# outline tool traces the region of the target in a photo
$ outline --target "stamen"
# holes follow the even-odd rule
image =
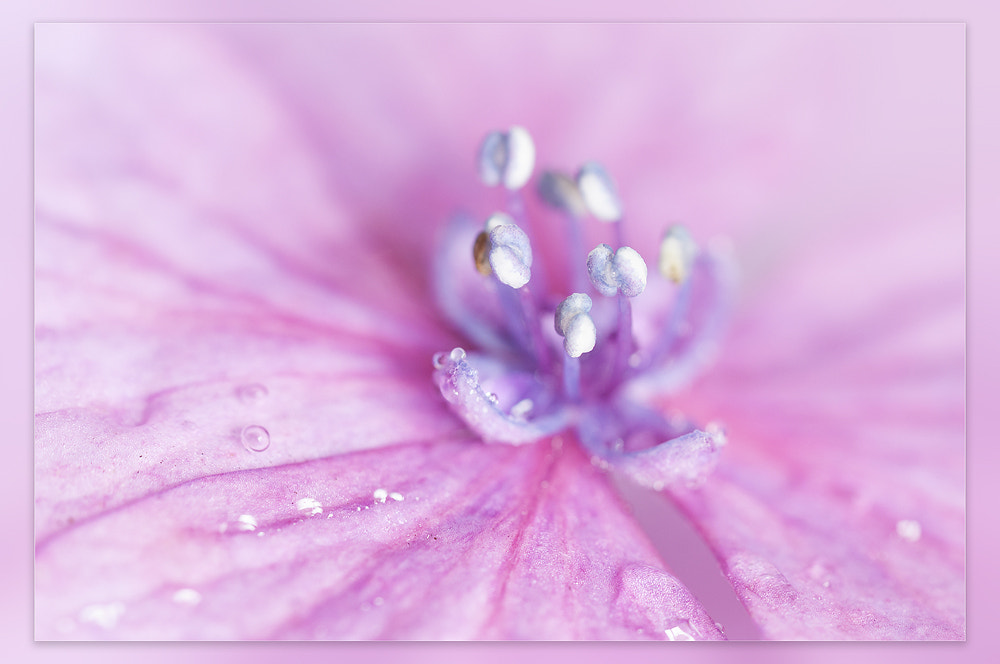
[[[648,272],[644,261],[636,251],[629,247],[621,247],[613,254],[609,245],[601,244],[588,255],[587,267],[589,276],[594,285],[601,294],[608,296],[619,295],[619,316],[616,340],[617,347],[614,362],[607,377],[606,387],[615,385],[624,375],[628,367],[629,358],[634,351],[635,345],[632,333],[632,322],[630,298],[641,294],[644,290],[647,282]]]
[[[543,334],[542,318],[551,314],[552,293],[545,287],[544,260],[533,265],[530,228],[522,190],[533,174],[536,148],[526,130],[518,126],[488,134],[480,147],[478,165],[483,183],[505,187],[505,213],[496,213],[479,229],[469,219],[448,229],[443,264],[468,276],[468,248],[471,243],[474,265],[484,279],[463,279],[457,288],[443,269],[435,272],[435,281],[447,314],[479,345],[490,350],[492,355],[466,354],[461,348],[434,356],[435,382],[456,413],[489,443],[525,444],[573,426],[597,465],[616,468],[638,483],[658,490],[673,483],[696,485],[713,469],[725,438],[710,426],[703,432],[682,417],[665,418],[632,403],[687,383],[715,350],[729,303],[725,267],[711,248],[701,252],[684,226],[670,226],[661,240],[657,266],[664,277],[678,285],[666,329],[643,354],[635,353],[631,300],[645,291],[649,273],[642,256],[623,241],[623,206],[615,183],[600,163],[588,162],[573,176],[553,170],[541,173],[536,191],[544,203],[561,213],[566,224],[573,293],[557,304],[553,323],[566,351],[561,360],[551,337]],[[596,349],[597,334],[588,282],[604,296],[618,298],[617,328],[602,345],[601,352],[587,361],[586,396],[582,382],[582,356]],[[587,215],[614,224],[612,244],[601,244],[586,254],[582,224]],[[687,324],[695,333],[680,331]]]
[[[596,162],[587,162],[578,172],[576,177],[577,185],[588,208],[593,216],[602,221],[609,222],[616,222],[620,220],[623,214],[623,208],[615,184],[602,165]]]
[[[540,322],[536,305],[527,285],[531,278],[532,252],[528,236],[505,213],[494,213],[486,223],[486,229],[477,236],[473,250],[476,267],[484,276],[493,275],[499,283],[511,288],[500,288],[498,294],[511,333],[534,357],[540,370],[544,372],[549,370],[551,360],[541,332]]]
[[[587,277],[583,259],[585,251],[581,223],[581,219],[587,212],[586,205],[575,181],[568,175],[553,171],[544,171],[538,182],[538,192],[543,201],[552,207],[561,211],[565,221],[570,251],[569,262],[572,272],[572,288],[576,291],[583,291],[587,285]]]
[[[587,213],[586,203],[575,181],[568,175],[555,171],[544,171],[540,177],[537,185],[539,194],[543,201],[553,208],[561,210],[577,218],[581,217]]]
[[[686,281],[690,274],[699,249],[687,229],[682,225],[674,225],[668,228],[661,241],[658,265],[659,272],[666,278],[678,284]]]
[[[488,276],[492,275],[492,269],[489,262],[490,244],[489,235],[487,231],[482,231],[476,237],[473,248],[473,253],[474,261],[477,271],[484,276]]]
[[[520,189],[528,182],[534,168],[535,158],[535,148],[529,133],[523,127],[513,126],[506,132],[494,131],[487,135],[481,146],[479,154],[479,171],[481,180],[490,187],[500,184],[510,190]]]
[[[621,247],[613,253],[608,244],[601,244],[589,253],[587,260],[588,274],[596,289],[603,295],[610,297],[620,292],[627,297],[634,297],[642,293],[647,283],[648,271],[645,262],[638,253],[630,247]]]
[[[592,307],[592,300],[588,295],[581,293],[574,293],[562,301],[556,309],[554,322],[557,333],[564,337],[564,345],[567,355],[563,363],[563,374],[564,392],[569,402],[578,402],[580,398],[580,356],[593,350],[596,344],[596,327],[589,313]]]
[[[554,322],[557,333],[564,337],[564,347],[570,358],[579,358],[582,354],[592,351],[596,344],[596,327],[589,313],[592,307],[592,300],[588,295],[581,293],[574,293],[562,301],[556,309]]]
[[[658,266],[660,273],[666,278],[680,285],[667,324],[658,342],[649,355],[651,361],[657,361],[668,354],[677,340],[682,326],[689,313],[692,294],[692,271],[699,252],[697,245],[684,225],[672,225],[666,232],[661,242]]]
[[[493,273],[501,283],[517,289],[527,284],[531,277],[532,252],[528,236],[516,225],[503,219],[506,215],[498,214],[493,216],[487,224],[488,228],[492,225],[489,235],[489,263]]]

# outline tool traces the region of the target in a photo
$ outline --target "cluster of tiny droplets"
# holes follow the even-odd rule
[[[573,176],[555,171],[544,171],[537,181],[537,193],[547,205],[562,212],[568,222],[573,287],[575,291],[559,303],[554,312],[554,329],[562,337],[565,354],[562,360],[565,394],[571,401],[580,399],[580,358],[596,348],[598,334],[591,312],[593,300],[586,291],[592,287],[599,295],[618,298],[618,333],[614,337],[617,348],[613,355],[612,378],[621,379],[634,359],[630,300],[644,292],[648,274],[646,263],[638,252],[622,242],[623,207],[613,180],[601,164],[588,161]],[[540,370],[548,369],[551,361],[537,321],[537,302],[530,292],[532,257],[528,220],[520,193],[534,172],[535,146],[526,129],[515,126],[504,132],[494,131],[485,137],[478,155],[479,176],[485,185],[501,185],[509,191],[509,214],[501,211],[490,216],[471,249],[476,270],[484,277],[491,277],[519,294],[514,298],[500,290],[506,315],[527,320],[527,347],[532,348]],[[685,227],[675,224],[666,230],[659,245],[658,271],[665,278],[681,286],[688,280],[699,249]],[[581,224],[587,215],[614,226],[618,249],[601,243],[585,256]]]

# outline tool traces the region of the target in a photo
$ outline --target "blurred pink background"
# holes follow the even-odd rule
[[[968,43],[968,331],[969,599],[969,644],[824,645],[755,644],[686,648],[684,661],[836,661],[861,655],[908,662],[934,661],[990,653],[989,620],[995,607],[999,583],[991,562],[998,558],[998,539],[990,505],[1000,498],[1000,488],[987,475],[996,466],[997,452],[986,432],[1000,422],[990,401],[1000,367],[1000,354],[995,343],[1000,325],[993,296],[1000,277],[990,256],[999,243],[997,197],[993,195],[1000,151],[997,128],[986,124],[999,116],[1000,90],[982,80],[1000,59],[995,10],[978,9],[971,3],[909,3],[907,16],[894,15],[895,3],[824,3],[805,13],[790,2],[757,3],[757,15],[750,15],[741,2],[714,2],[686,12],[669,10],[654,2],[562,2],[539,10],[526,1],[496,5],[477,13],[452,0],[424,4],[418,14],[405,3],[372,3],[366,10],[358,3],[341,12],[320,3],[288,3],[280,15],[263,2],[217,3],[153,3],[140,12],[121,2],[90,2],[84,9],[73,3],[46,2],[16,9],[16,16],[3,22],[4,77],[17,92],[16,103],[5,105],[4,179],[10,193],[2,199],[8,216],[0,262],[6,269],[2,292],[6,310],[15,312],[4,325],[2,403],[3,421],[14,453],[0,488],[5,503],[0,515],[6,539],[1,566],[6,592],[0,595],[3,652],[13,655],[12,661],[61,661],[71,658],[77,662],[173,661],[182,656],[197,661],[265,662],[291,656],[319,661],[342,657],[355,661],[375,661],[403,657],[410,661],[503,661],[514,655],[541,662],[558,655],[579,662],[663,658],[666,654],[648,645],[616,644],[525,645],[345,644],[168,646],[31,644],[31,384],[31,237],[28,223],[31,213],[31,104],[31,24],[36,21],[71,20],[241,20],[458,19],[462,18],[727,20],[969,20]]]

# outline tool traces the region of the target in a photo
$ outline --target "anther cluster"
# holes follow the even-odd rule
[[[710,472],[726,439],[717,423],[700,428],[679,413],[664,414],[661,400],[688,383],[707,364],[717,347],[729,301],[731,274],[723,253],[701,249],[684,225],[667,224],[655,258],[657,270],[651,278],[641,251],[623,243],[625,215],[618,187],[606,168],[594,160],[581,165],[574,175],[550,169],[535,177],[534,201],[525,196],[536,165],[534,141],[523,127],[488,133],[479,148],[477,165],[481,182],[504,191],[505,203],[482,221],[460,214],[446,227],[435,264],[435,287],[442,312],[469,338],[470,346],[434,355],[434,379],[455,412],[488,443],[526,444],[571,428],[596,465],[617,468],[640,484],[658,488],[677,482],[696,485]],[[568,274],[558,275],[540,258],[550,254],[532,247],[532,236],[540,224],[555,224],[561,230]],[[656,333],[638,336],[633,325],[633,299],[637,315]],[[610,242],[588,244],[586,237],[611,234]]]

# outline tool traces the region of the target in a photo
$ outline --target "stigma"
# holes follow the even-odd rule
[[[640,249],[624,244],[624,207],[615,182],[602,164],[592,160],[577,168],[575,177],[553,169],[538,175],[534,191],[542,206],[528,206],[524,195],[534,174],[535,146],[528,130],[517,126],[487,134],[479,148],[477,164],[482,183],[507,189],[506,205],[480,221],[465,215],[456,216],[444,230],[434,267],[434,288],[442,312],[467,338],[469,345],[438,353],[433,357],[434,381],[453,411],[487,444],[532,444],[570,429],[598,467],[617,470],[640,485],[660,489],[675,484],[698,485],[710,474],[726,441],[723,428],[717,421],[702,427],[675,412],[664,414],[671,395],[685,387],[709,364],[719,345],[730,304],[733,279],[729,260],[720,251],[699,247],[689,229],[676,223],[666,228],[653,261],[656,268],[651,275]],[[550,224],[563,231],[568,274],[549,285],[554,267],[537,258],[553,255],[533,247],[533,230]],[[611,225],[614,244],[586,242],[588,236],[606,232]],[[633,328],[633,319],[643,322],[641,336]]]

